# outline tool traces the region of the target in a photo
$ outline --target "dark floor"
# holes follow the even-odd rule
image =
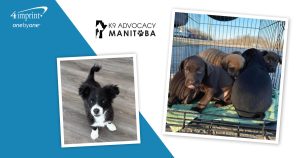
[[[133,61],[133,57],[127,57],[125,58],[99,59],[61,61],[61,82],[62,100],[63,112],[64,144],[74,144],[98,142],[132,141],[137,140],[137,129],[136,118],[135,97],[134,80]],[[99,133],[99,138],[94,142],[90,137],[91,130],[88,123],[84,109],[83,102],[78,94],[78,89],[80,85],[86,78],[90,69],[96,62],[103,67],[100,71],[95,73],[95,80],[99,82],[101,85],[112,84],[119,85],[120,93],[114,101],[113,106],[115,114],[114,123],[118,129],[113,132],[109,131],[105,126]]]

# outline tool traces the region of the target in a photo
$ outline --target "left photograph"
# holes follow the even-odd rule
[[[58,81],[60,113],[61,143],[62,147],[76,147],[85,146],[108,145],[131,144],[140,143],[139,116],[139,111],[138,106],[136,69],[135,64],[136,57],[133,53],[128,55],[111,55],[103,56],[81,57],[77,57],[57,58]]]

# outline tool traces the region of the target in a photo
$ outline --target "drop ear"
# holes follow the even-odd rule
[[[279,64],[282,64],[282,56],[278,55],[278,58]]]
[[[260,51],[254,48],[249,48],[251,49],[248,49],[242,53],[242,57],[245,59],[246,65],[248,63],[255,54],[255,53],[259,53]]]
[[[117,85],[107,85],[103,87],[103,88],[106,93],[107,95],[108,93],[108,96],[112,99],[113,99],[120,93],[119,89]]]
[[[91,89],[88,85],[84,84],[82,84],[79,89],[79,95],[84,99],[85,99],[89,96]]]
[[[206,65],[205,69],[206,67],[206,75],[208,76],[213,72],[214,68],[212,65],[206,62],[205,65]]]
[[[180,71],[182,72],[184,69],[185,60],[184,60],[180,63],[179,70]]]
[[[265,51],[261,51],[262,56],[265,56],[269,54],[269,52],[264,50]]]
[[[232,52],[230,53],[232,54],[236,54],[241,55],[243,54],[239,51],[234,51]]]
[[[228,68],[228,61],[227,57],[224,57],[221,62],[221,65],[224,70],[227,70]]]
[[[240,61],[241,59],[241,64],[242,64],[240,69],[242,69],[245,65],[245,60],[243,56],[242,55]]]

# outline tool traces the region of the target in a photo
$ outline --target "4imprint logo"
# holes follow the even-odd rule
[[[47,12],[48,8],[47,6],[37,6],[39,7],[28,8],[30,9],[25,9],[18,11],[13,11],[10,16],[14,21],[14,22],[12,25],[13,28],[36,28],[40,27],[41,23],[40,25],[39,20],[43,18],[44,14]]]

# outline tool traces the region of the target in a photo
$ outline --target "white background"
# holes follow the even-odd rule
[[[159,0],[143,1],[139,0],[101,1],[65,1],[59,0],[58,3],[96,53],[100,55],[103,54],[120,54],[120,52],[137,52],[139,100],[140,111],[171,152],[176,157],[200,157],[204,156],[217,157],[241,157],[245,158],[262,157],[284,157],[288,154],[292,157],[298,157],[300,131],[299,122],[300,106],[298,100],[299,96],[298,87],[300,79],[298,74],[300,66],[299,37],[300,33],[299,6],[295,1],[283,1],[275,0],[271,1],[255,0],[248,1],[234,0],[175,0],[169,1]],[[171,14],[173,8],[220,12],[281,17],[287,17],[289,21],[288,39],[285,74],[280,140],[278,145],[236,141],[186,137],[170,136],[162,135],[163,112],[166,101],[165,100],[167,77],[169,71],[167,64],[169,53]],[[98,19],[109,22],[156,22],[156,38],[115,38],[113,37],[100,39],[95,39],[95,20]]]

